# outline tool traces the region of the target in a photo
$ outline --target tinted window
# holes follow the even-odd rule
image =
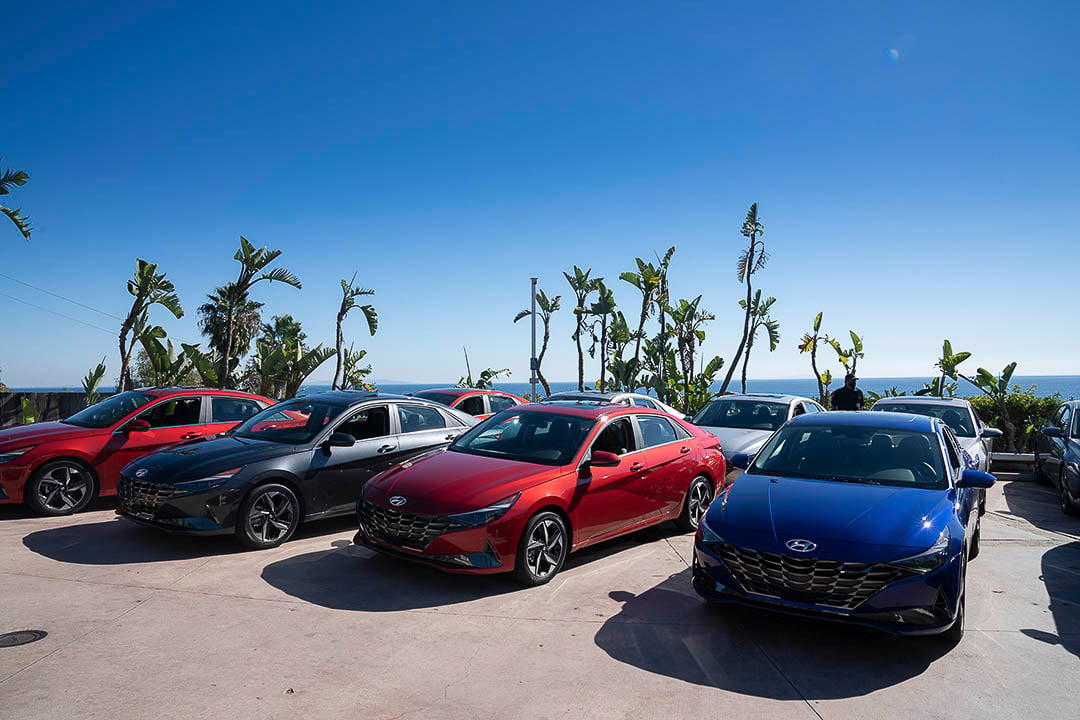
[[[806,413],[815,413],[820,412],[820,408],[815,404],[810,402],[806,402],[802,404],[802,405]]]
[[[400,426],[402,434],[447,427],[446,421],[443,415],[436,409],[419,405],[397,405]]]
[[[1060,428],[1067,433],[1070,426],[1071,414],[1072,416],[1071,409],[1067,406],[1066,406],[1062,415],[1060,423]]]
[[[390,434],[389,412],[386,405],[365,408],[355,413],[339,426],[336,431],[346,433],[358,440],[362,440],[382,437]]]
[[[456,401],[459,396],[457,393],[430,391],[416,393],[416,397],[426,399],[449,407]]]
[[[976,436],[971,414],[966,408],[945,404],[938,405],[926,403],[909,403],[890,401],[877,403],[872,409],[877,410],[906,413],[938,418],[951,428],[957,436],[970,438]]]
[[[788,405],[783,403],[742,399],[721,399],[713,401],[698,413],[692,422],[700,426],[726,427],[744,429],[755,429],[773,431],[780,427],[787,419]]]
[[[611,452],[617,455],[623,455],[637,449],[630,418],[618,418],[607,425],[597,437],[592,446],[592,451],[602,451]]]
[[[650,400],[642,398],[635,398],[637,397],[631,399],[632,404],[636,406],[649,408],[658,410],[659,408]]]
[[[522,412],[512,409],[503,412],[465,432],[449,449],[453,451],[549,465],[565,465],[573,460],[595,423],[595,419],[545,412]]]
[[[656,446],[675,441],[679,438],[671,423],[664,418],[657,416],[643,416],[637,417],[642,436],[643,444],[645,448]]]
[[[1080,414],[1077,414],[1074,418],[1073,430],[1072,431],[1071,436],[1075,438],[1080,437]]]
[[[311,399],[295,398],[267,408],[245,422],[233,431],[233,435],[239,437],[288,444],[304,444],[314,439],[327,425],[345,411],[344,406]]]
[[[64,420],[65,423],[90,428],[102,428],[109,427],[137,409],[152,400],[154,396],[141,392],[129,391],[112,396],[77,413]]]
[[[473,395],[462,400],[454,409],[461,411],[474,416],[485,414],[485,410],[482,396],[478,395]]]
[[[512,399],[508,397],[499,395],[489,395],[488,398],[492,413],[497,413],[515,406],[516,402]]]
[[[179,398],[160,403],[141,413],[138,417],[150,423],[151,428],[171,427],[196,424],[200,423],[201,397],[193,397],[191,398]]]
[[[257,414],[262,408],[254,401],[240,398],[218,397],[212,397],[212,419],[213,423],[241,422]]]

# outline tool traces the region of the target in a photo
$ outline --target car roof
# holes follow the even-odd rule
[[[552,393],[549,397],[554,398],[565,397],[582,398],[602,400],[609,400],[619,395],[628,393],[618,393],[606,391],[604,392],[587,390],[581,391],[574,391],[563,391]]]
[[[960,398],[948,398],[933,396],[892,396],[879,398],[875,405],[894,402],[908,404],[920,404],[946,406],[946,405],[964,408],[970,408],[971,404],[968,400]]]
[[[306,394],[292,399],[316,400],[347,406],[374,400],[400,400],[411,401],[435,405],[436,404],[423,398],[390,393],[383,393],[376,391],[344,390],[332,390]]]
[[[788,403],[806,401],[818,402],[810,398],[799,396],[777,393],[742,393],[740,394],[729,394],[714,398],[713,401],[724,400],[737,400],[741,399],[754,400],[769,400]]]
[[[571,401],[552,401],[554,402],[532,403],[517,406],[514,411],[554,413],[564,414],[576,416],[597,418],[605,415],[650,413],[667,417],[666,413],[648,408],[627,406],[605,402]]]
[[[409,393],[410,396],[418,396],[424,393],[438,393],[455,395],[459,397],[468,394],[483,394],[514,395],[511,393],[494,389],[466,388],[461,388],[453,387],[451,388],[433,388],[421,390],[414,393]]]
[[[231,397],[238,397],[252,399],[273,400],[256,394],[237,390],[201,387],[148,387],[146,388],[136,388],[136,392],[142,392],[158,398],[174,395],[182,395],[195,393]]]
[[[810,413],[798,416],[790,421],[788,425],[849,426],[857,426],[899,430],[909,430],[923,432],[934,432],[938,419],[926,416],[904,413],[856,411],[831,411],[824,413]]]

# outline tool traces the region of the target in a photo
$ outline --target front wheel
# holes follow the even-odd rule
[[[1036,451],[1034,454],[1034,478],[1037,483],[1043,484],[1047,484],[1050,480],[1042,468],[1042,457],[1040,453]]]
[[[242,504],[237,521],[236,532],[239,542],[252,549],[267,549],[276,547],[289,539],[300,523],[300,504],[294,492],[287,486],[275,483],[258,486],[251,492]]]
[[[1080,510],[1073,502],[1069,492],[1064,469],[1063,467],[1059,480],[1060,491],[1059,492],[1059,500],[1061,509],[1064,514],[1068,516],[1080,516]]]
[[[59,460],[47,463],[38,469],[27,483],[24,493],[26,505],[39,514],[50,516],[60,516],[69,515],[82,510],[88,505],[94,495],[94,478],[88,468],[80,463],[72,460]]]
[[[519,542],[514,573],[515,579],[522,584],[530,587],[545,584],[562,568],[569,551],[569,534],[561,516],[554,512],[544,511],[532,517],[526,525]]]
[[[965,629],[965,620],[966,592],[960,595],[956,618],[953,624],[944,634],[944,639],[949,643],[953,645],[957,644],[962,640]]]
[[[707,509],[713,498],[713,484],[707,477],[700,475],[692,480],[684,501],[682,511],[676,523],[683,531],[696,531]]]

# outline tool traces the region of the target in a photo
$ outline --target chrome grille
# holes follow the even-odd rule
[[[856,563],[788,555],[754,550],[727,543],[720,543],[711,545],[724,564],[746,592],[788,600],[848,610],[855,608],[891,583],[912,576],[911,572],[886,564]]]
[[[158,483],[122,478],[119,483],[117,488],[120,504],[124,511],[139,517],[153,518],[157,511],[176,491],[174,487],[168,484]]]
[[[453,522],[441,517],[414,514],[372,504],[363,500],[359,505],[358,512],[360,522],[367,533],[371,536],[391,544],[419,551],[424,550],[434,539],[454,526]]]

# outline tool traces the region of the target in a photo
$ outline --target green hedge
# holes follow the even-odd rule
[[[1062,395],[1056,393],[1048,396],[1038,396],[1035,392],[1037,388],[1033,385],[1026,389],[1013,386],[1006,398],[1006,407],[1015,429],[1013,441],[1019,452],[1034,452],[1035,433],[1037,429],[1047,424],[1054,411],[1063,401]],[[998,427],[1005,432],[1005,427],[1001,421],[996,403],[990,397],[981,394],[968,398],[984,423],[991,427]],[[1008,445],[1004,438],[995,442],[995,451],[1004,451]]]

